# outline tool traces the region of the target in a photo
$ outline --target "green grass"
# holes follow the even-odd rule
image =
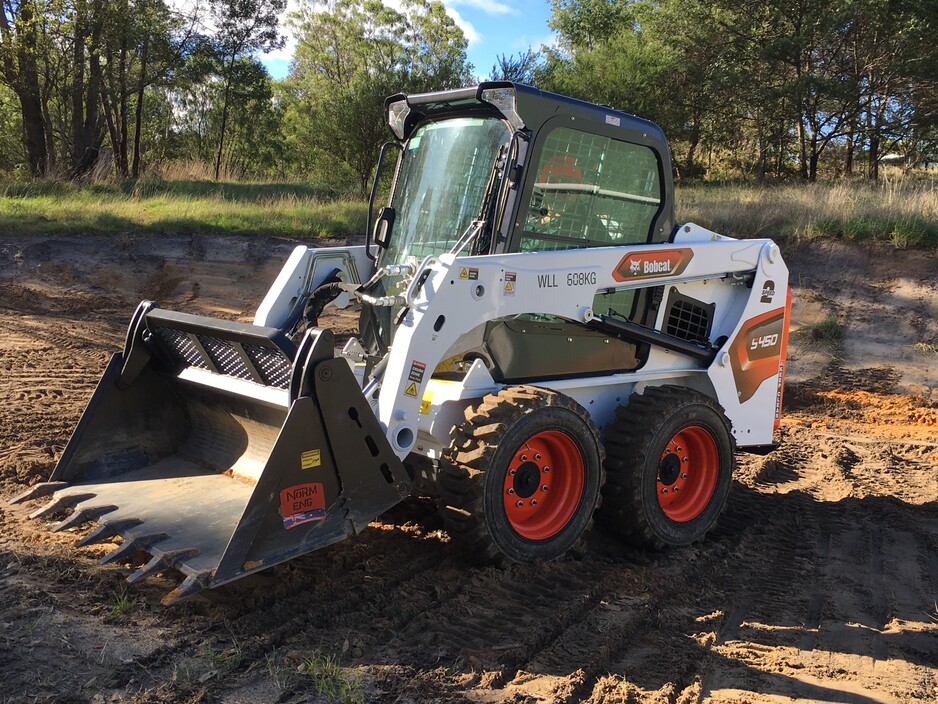
[[[272,684],[284,694],[304,691],[316,694],[316,701],[333,702],[340,704],[357,704],[363,701],[365,686],[361,676],[357,672],[341,666],[338,656],[325,653],[318,649],[305,656],[297,665],[295,661],[289,664],[281,651],[275,651],[265,656],[265,662]]]
[[[823,347],[835,347],[842,341],[844,334],[844,328],[838,320],[836,316],[832,315],[825,320],[815,324],[807,325],[803,326],[793,333],[794,336],[815,345]]]
[[[338,198],[324,189],[304,184],[274,183],[227,183],[191,181],[129,181],[82,187],[70,183],[27,181],[0,185],[0,233],[21,235],[116,234],[252,234],[301,238],[333,236],[362,233],[365,227],[366,205],[361,201]]]
[[[121,583],[112,595],[111,602],[109,608],[109,615],[116,618],[127,614],[133,609],[133,603],[128,594],[126,586]]]
[[[341,667],[337,657],[317,652],[302,661],[298,671],[301,677],[307,681],[310,689],[326,700],[343,704],[350,704],[362,701],[361,691],[362,685],[360,677]]]
[[[107,182],[82,187],[66,181],[15,181],[0,185],[0,234],[35,235],[104,234],[253,234],[304,239],[364,233],[367,204],[338,195],[325,186],[305,183],[244,183],[186,179],[148,180]],[[876,184],[857,181],[810,184],[740,185],[692,184],[677,187],[678,222],[692,222],[733,237],[771,237],[777,239],[839,238],[861,242],[882,241],[898,248],[938,248],[938,180],[890,178]]]
[[[809,184],[747,185],[722,185],[698,184],[677,187],[677,213],[679,222],[694,222],[722,234],[738,237],[802,238],[806,239],[835,238],[861,242],[880,241],[898,248],[938,248],[938,181],[932,179],[914,180],[897,177],[873,185],[864,181]]]

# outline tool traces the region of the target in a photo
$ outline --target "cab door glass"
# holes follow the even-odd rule
[[[661,205],[662,191],[657,154],[648,147],[560,126],[549,133],[541,152],[520,246],[521,251],[561,250],[581,247],[647,243],[653,223]]]

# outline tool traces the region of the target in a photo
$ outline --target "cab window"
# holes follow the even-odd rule
[[[520,251],[562,250],[583,247],[646,243],[663,197],[657,155],[651,148],[565,127],[555,129],[547,136],[536,167],[536,175],[520,245]]]

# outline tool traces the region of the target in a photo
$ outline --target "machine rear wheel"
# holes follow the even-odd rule
[[[439,481],[441,514],[451,535],[470,554],[485,561],[499,561],[505,556],[518,562],[555,559],[571,548],[588,528],[599,499],[603,475],[602,458],[598,429],[589,419],[587,412],[570,398],[550,390],[523,386],[506,388],[497,394],[486,396],[478,406],[466,410],[466,421],[455,429],[454,440],[441,466]]]
[[[716,521],[725,506],[735,465],[734,445],[729,422],[714,400],[693,390],[674,386],[647,388],[642,396],[632,396],[628,406],[619,409],[605,430],[607,483],[603,491],[604,505],[597,517],[603,525],[629,541],[643,547],[659,548],[688,544],[703,538]]]

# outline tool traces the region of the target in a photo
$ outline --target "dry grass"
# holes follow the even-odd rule
[[[323,187],[297,183],[248,183],[182,179],[110,182],[81,187],[68,182],[34,181],[0,183],[0,233],[17,234],[255,234],[304,238],[363,233],[367,208],[364,202],[343,197]],[[849,182],[760,186],[699,184],[677,188],[677,213],[679,222],[694,222],[720,233],[736,237],[809,238],[828,237],[889,242],[899,248],[938,248],[938,179],[914,180],[892,175],[877,184]]]
[[[234,183],[203,181],[158,181],[141,180],[80,187],[70,183],[27,181],[0,185],[0,234],[253,234],[305,238],[360,233],[364,231],[366,207],[361,201],[338,198],[332,193],[304,184],[276,183]]]
[[[737,185],[726,186],[696,185],[677,188],[678,221],[696,223],[723,234],[735,237],[814,238],[831,237],[888,242],[899,248],[938,248],[938,182],[932,179],[915,181],[899,178],[887,178],[877,184],[858,182],[777,185],[773,186]]]

